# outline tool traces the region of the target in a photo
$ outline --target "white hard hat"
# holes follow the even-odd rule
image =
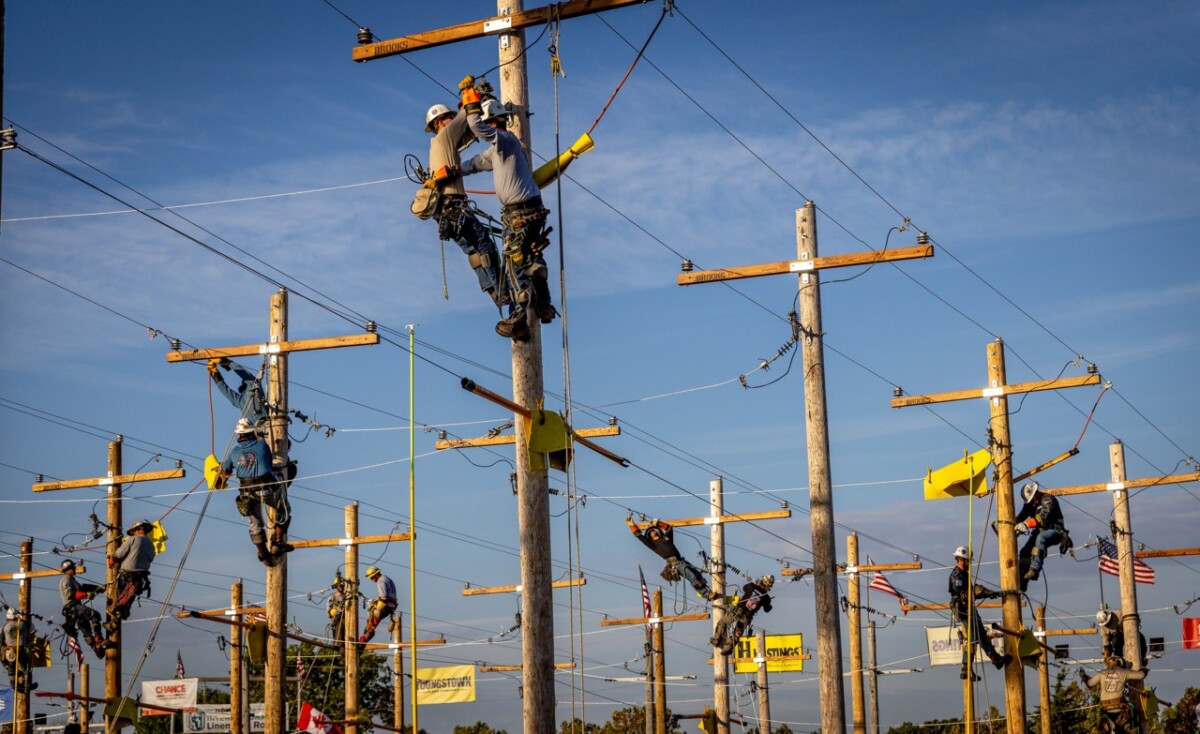
[[[10,606],[6,611],[6,618],[9,620],[13,620],[17,618],[17,613],[15,609]]]
[[[235,434],[247,434],[255,432],[254,426],[245,418],[241,418],[237,423],[235,429]]]
[[[1025,502],[1031,501],[1035,495],[1039,492],[1040,488],[1037,482],[1030,482],[1022,487],[1021,493],[1022,497]]]
[[[514,113],[508,107],[497,99],[493,98],[489,98],[482,103],[482,112],[481,121],[488,122],[492,120],[512,115]]]
[[[426,114],[426,123],[425,130],[428,132],[435,132],[433,125],[434,121],[443,116],[453,114],[451,110],[444,104],[435,104],[429,108]]]
[[[1097,625],[1103,626],[1108,623],[1112,616],[1112,612],[1107,610],[1101,610],[1096,613],[1095,617]]]
[[[960,546],[955,549],[954,554],[953,554],[955,558],[961,558],[965,560],[971,560],[971,556],[970,551],[966,546]]]

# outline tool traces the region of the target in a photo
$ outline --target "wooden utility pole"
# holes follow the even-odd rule
[[[27,685],[23,688],[14,683],[14,710],[12,720],[15,734],[28,734],[32,730],[30,712],[30,696]],[[29,578],[24,577],[19,580],[18,603],[19,623],[25,622],[32,633],[31,612],[31,584]],[[21,543],[20,554],[20,570],[23,576],[32,572],[32,538]],[[26,681],[31,680],[30,670],[23,670],[23,675]],[[17,665],[21,665],[19,656]]]
[[[265,354],[267,361],[267,395],[268,409],[265,440],[272,450],[275,471],[286,476],[289,464],[287,363],[290,352],[379,344],[379,337],[372,324],[365,325],[369,333],[351,336],[314,339],[292,342],[288,340],[288,291],[281,289],[270,298],[269,336],[267,344],[261,344],[189,350],[174,349],[166,355],[167,363],[175,363]],[[289,727],[286,714],[286,683],[287,555],[283,554],[277,563],[266,568],[267,647],[264,675],[265,734],[285,734]],[[274,509],[268,506],[266,510],[273,526],[278,519]],[[290,480],[284,478],[282,493],[285,498]]]
[[[766,637],[765,630],[759,629],[757,633],[757,673],[756,682],[758,690],[758,734],[771,734],[771,721],[769,695]]]
[[[55,482],[37,482],[32,487],[32,491],[37,492],[92,487],[105,487],[107,496],[106,511],[107,533],[106,556],[111,559],[124,537],[122,510],[122,484],[184,477],[186,473],[179,465],[173,470],[122,475],[122,436],[118,435],[113,441],[109,442],[107,450],[107,473],[105,477]],[[116,638],[117,644],[109,647],[105,652],[105,698],[112,702],[121,698],[121,638],[122,620],[115,618],[113,614],[118,593],[116,582],[117,571],[116,567],[107,567],[106,572],[106,599],[107,621],[116,624],[116,631],[108,636]],[[114,734],[117,730],[115,716],[105,715],[105,727],[107,734]]]
[[[1127,491],[1123,489],[1113,489],[1114,511],[1113,515],[1119,564],[1119,576],[1122,607],[1122,621],[1124,640],[1123,656],[1131,663],[1133,670],[1140,670],[1144,665],[1140,644],[1140,619],[1138,610],[1131,522]],[[1119,440],[1110,445],[1111,478],[1114,485],[1122,485],[1126,477],[1123,443]],[[1130,681],[1129,685],[1134,692],[1133,699],[1142,715],[1138,717],[1140,734],[1148,734],[1148,721],[1144,714],[1145,702],[1140,681]]]
[[[1042,734],[1050,734],[1050,724],[1051,720],[1050,703],[1049,672],[1049,655],[1043,651],[1039,658],[1038,667],[1040,702],[1040,724]],[[1045,607],[1039,605],[1035,610],[1035,634],[1041,632],[1044,641],[1045,629]]]
[[[869,724],[868,729],[871,734],[879,734],[880,727],[878,701],[878,675],[876,653],[876,629],[874,620],[868,620],[867,627],[867,645],[869,696]]]
[[[712,589],[721,592],[721,596],[713,601],[712,624],[713,637],[716,635],[727,606],[725,594],[726,586],[725,570],[726,566],[724,528],[724,523],[718,522],[710,527],[710,556],[712,567]],[[729,734],[729,668],[728,655],[718,648],[714,648],[713,657],[714,705],[717,723],[717,732],[708,734]],[[720,517],[724,515],[723,500],[723,477],[718,477],[710,482],[710,517]]]
[[[933,247],[925,243],[917,247],[829,257],[818,257],[815,204],[809,200],[796,214],[797,260],[747,266],[726,267],[716,270],[691,272],[689,262],[676,280],[681,286],[786,273],[799,273],[801,352],[803,356],[807,451],[817,636],[818,682],[823,731],[840,732],[845,730],[836,554],[823,349],[823,336],[818,271],[824,269],[933,256]]]
[[[1008,395],[1099,384],[1101,378],[1096,374],[1009,385],[1006,380],[1003,342],[999,339],[987,344],[988,387],[931,395],[897,397],[890,402],[896,408],[969,399],[985,398],[989,401],[992,462],[996,470],[997,522],[999,529],[998,547],[1004,628],[1020,632],[1022,628],[1018,559],[1014,526],[1015,508],[1013,495],[1012,442],[1009,428]],[[1017,639],[1007,635],[1006,652],[1012,656],[1005,670],[1006,726],[1009,734],[1023,734],[1026,707],[1023,666],[1017,653]]]
[[[859,572],[849,572],[847,596],[848,602],[849,643],[851,660],[850,679],[851,683],[852,729],[855,734],[865,734],[865,711],[862,673],[863,665],[861,634],[860,591]],[[847,538],[847,568],[858,568],[858,535],[852,533]]]
[[[853,731],[857,734],[865,731],[865,712],[862,677],[864,672],[861,637],[861,577],[862,573],[896,570],[915,570],[923,567],[920,561],[888,564],[872,564],[859,565],[858,541],[857,534],[850,534],[847,538],[847,565],[838,567],[838,571],[847,574],[847,611],[849,627],[849,640],[852,670],[850,670]],[[874,662],[870,662],[872,697],[875,684]],[[794,569],[786,569],[783,573],[787,575],[794,575]]]
[[[666,713],[667,709],[664,625],[656,624],[653,631],[655,690],[655,734],[666,734],[667,730]],[[659,618],[663,617],[662,590],[659,586],[654,592],[653,601],[653,615]]]
[[[344,700],[346,725],[344,734],[358,734],[359,698],[359,646],[357,640],[359,625],[357,595],[359,581],[358,572],[359,553],[357,544],[346,545],[345,551],[343,601],[343,638],[340,642],[343,654],[345,689]],[[358,506],[356,502],[345,506],[345,538],[358,538]]]
[[[644,646],[645,666],[645,683],[644,726],[645,734],[655,734],[656,725],[655,706],[655,654],[653,638],[653,632],[651,626],[647,623]]]
[[[89,664],[84,663],[80,665],[80,692],[82,697],[86,698],[90,697],[90,679],[89,681],[90,668]],[[91,723],[91,713],[90,706],[84,701],[81,706],[81,712],[80,719],[81,731],[87,733]]]
[[[266,580],[267,635],[264,674],[265,734],[284,734],[290,729],[286,714],[286,640],[284,636],[287,620],[288,601],[287,594],[287,554],[283,554],[277,563],[267,567]],[[268,360],[268,389],[267,442],[271,449],[276,469],[286,472],[289,459],[289,441],[287,435],[288,389],[287,354],[271,354]],[[270,315],[269,344],[285,343],[288,338],[288,302],[286,290],[279,290],[271,296]],[[276,514],[273,524],[282,520],[272,508],[266,507],[267,514]],[[285,479],[282,490],[285,497],[289,482]]]
[[[245,713],[250,708],[244,696],[243,681],[245,675],[244,666],[244,630],[240,627],[233,627],[230,631],[229,639],[230,665],[230,718],[231,734],[250,734],[245,724]],[[230,610],[241,610],[243,603],[243,580],[239,578],[231,587]]]

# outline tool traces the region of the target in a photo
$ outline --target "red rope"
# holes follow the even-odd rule
[[[589,137],[627,80],[659,28],[668,13],[665,7],[658,21],[651,32],[623,77],[606,103],[598,116],[586,133]]]
[[[1102,389],[1097,398],[1090,413],[1088,415],[1083,428],[1073,448],[1073,449],[1077,449],[1085,433],[1091,422],[1095,412],[1101,399],[1110,386],[1107,383]]]

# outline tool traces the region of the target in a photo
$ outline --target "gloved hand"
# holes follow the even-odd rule
[[[639,529],[636,522],[633,520],[632,515],[626,517],[626,522],[632,532],[636,535],[639,531]]]
[[[209,359],[207,362],[207,368],[210,375],[215,376],[218,374],[218,366],[221,360],[217,359]]]
[[[431,177],[425,180],[423,184],[423,188],[430,189],[437,189],[437,184],[434,178]]]
[[[474,86],[474,78],[468,74],[459,85],[462,106],[467,114],[481,114],[481,96]]]
[[[233,363],[227,358],[221,358],[219,361],[219,365],[221,369],[228,371],[233,368]]]
[[[115,567],[116,563],[114,557],[110,556],[107,559],[107,567],[111,569]]]
[[[1015,534],[1019,536],[1028,533],[1029,528],[1024,524],[1019,523],[1014,525],[1014,530]]]
[[[431,177],[423,183],[425,188],[436,188],[449,182],[460,176],[459,172],[457,168],[453,166],[443,166],[432,172]]]

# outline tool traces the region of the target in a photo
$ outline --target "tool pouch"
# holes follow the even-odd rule
[[[420,219],[425,220],[435,217],[440,209],[441,199],[441,193],[435,189],[431,189],[422,187],[417,189],[411,206],[411,210],[414,215]]]
[[[252,497],[247,493],[240,493],[235,501],[239,514],[245,517],[249,517],[251,513],[251,507]]]

